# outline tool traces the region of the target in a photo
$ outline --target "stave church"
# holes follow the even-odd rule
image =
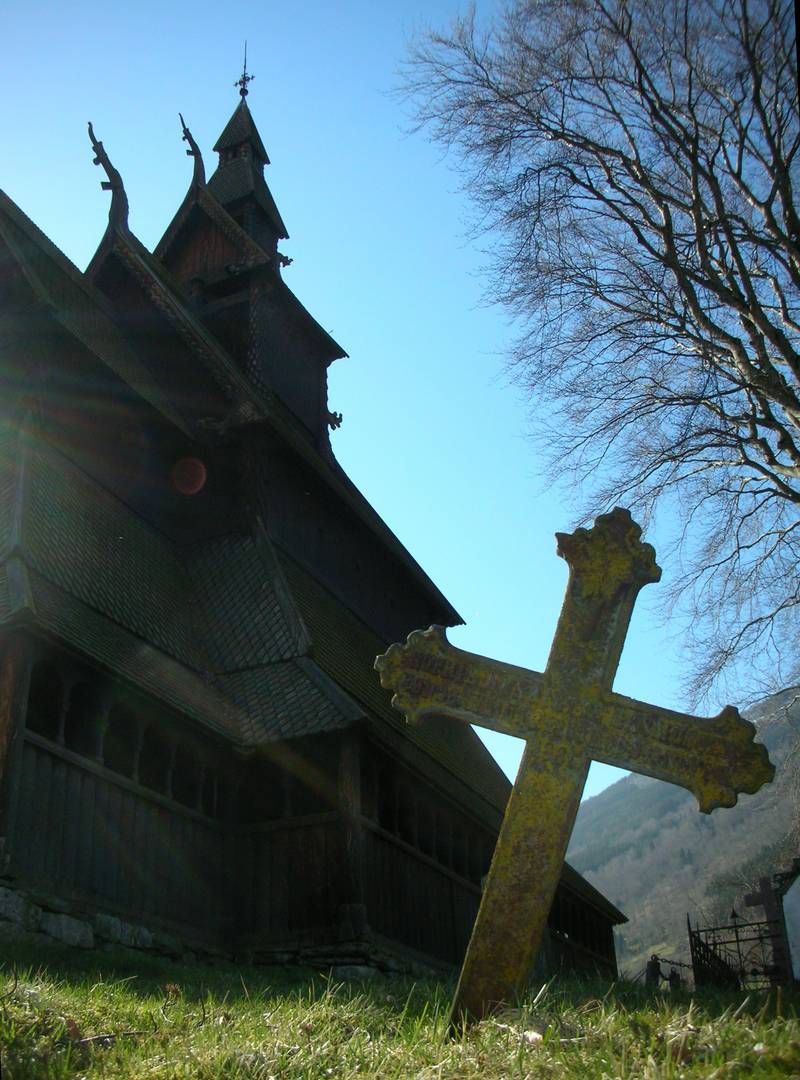
[[[80,270],[0,191],[0,783],[0,916],[78,944],[122,943],[165,952],[446,970],[463,957],[511,786],[471,728],[443,718],[408,727],[373,672],[374,657],[418,627],[460,624],[457,612],[354,486],[333,455],[329,433],[340,421],[327,399],[327,368],[347,355],[283,282],[285,225],[263,173],[270,160],[248,106],[246,73],[237,106],[214,147],[219,163],[207,180],[200,150],[184,125],[193,171],[186,196],[152,253],[132,234],[123,180],[90,125],[93,152],[110,196],[109,224],[86,271]],[[550,918],[547,963],[616,973],[613,928],[625,916],[566,864]]]

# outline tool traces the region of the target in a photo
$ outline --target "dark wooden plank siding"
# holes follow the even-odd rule
[[[170,249],[167,265],[174,277],[183,282],[195,276],[201,276],[221,269],[228,264],[239,262],[240,254],[233,242],[208,218],[202,212],[195,212],[193,219],[191,239],[186,234],[180,235]]]
[[[364,838],[364,891],[368,924],[384,936],[445,961],[456,963],[462,958],[476,915],[480,897],[477,887],[434,864],[394,837],[367,824]]]
[[[263,942],[316,937],[337,924],[337,860],[339,848],[338,823],[334,814],[321,814],[308,818],[246,827],[240,836],[238,849],[245,880],[250,884],[241,899],[241,930],[247,936]]]
[[[223,836],[219,824],[177,807],[170,807],[118,780],[93,765],[28,738],[23,748],[22,777],[12,845],[12,871],[19,880],[46,888],[47,892],[78,897],[94,905],[128,913],[140,919],[150,916],[207,936],[217,935],[221,918],[220,874],[223,863]]]

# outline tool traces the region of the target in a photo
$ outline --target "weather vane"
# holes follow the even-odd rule
[[[233,84],[239,87],[240,96],[244,99],[248,93],[248,83],[252,81],[255,77],[247,72],[247,43],[245,40],[244,51],[244,60],[242,77]]]

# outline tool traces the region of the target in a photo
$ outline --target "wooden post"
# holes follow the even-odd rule
[[[7,871],[11,856],[11,837],[15,806],[15,799],[21,765],[24,721],[30,685],[32,662],[32,649],[30,641],[20,633],[12,631],[4,640],[0,657],[0,874]]]
[[[360,745],[358,730],[345,731],[340,743],[338,781],[341,848],[337,915],[339,936],[341,940],[359,940],[364,938],[367,930],[366,909],[364,904],[363,883],[364,866],[363,847],[363,829],[361,823]]]
[[[97,721],[95,743],[95,751],[93,758],[97,763],[102,765],[104,761],[104,754],[106,733],[109,725],[109,717],[112,704],[111,699],[107,699],[102,702]]]
[[[245,877],[245,866],[241,856],[244,846],[240,832],[241,801],[239,784],[234,782],[234,777],[240,778],[245,771],[245,757],[234,753],[232,759],[222,758],[218,775],[216,807],[222,830],[222,864],[221,868],[222,896],[219,933],[223,941],[235,940],[243,932],[248,933],[252,928],[249,924],[242,926],[243,913],[245,909],[242,899]]]

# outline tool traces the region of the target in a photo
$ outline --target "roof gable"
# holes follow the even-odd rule
[[[267,253],[235,220],[205,186],[193,182],[180,207],[154,250],[154,257],[166,266],[172,268],[170,256],[179,240],[187,241],[187,234],[191,234],[194,228],[193,219],[196,213],[200,214],[229,246],[233,260],[246,269],[267,264],[272,260]],[[205,237],[203,243],[209,244]]]
[[[265,415],[264,403],[222,345],[189,308],[180,288],[168,271],[129,230],[108,232],[87,269],[87,275],[99,284],[107,277],[114,265],[132,278],[152,304],[154,317],[166,319],[185,346],[201,365],[201,373],[207,376],[221,394],[218,407],[230,423],[251,421]],[[183,387],[190,396],[199,388],[190,381]],[[125,305],[120,305],[119,317],[126,315]],[[133,331],[142,321],[137,316]]]
[[[184,421],[135,352],[115,321],[113,310],[105,297],[43,233],[24,214],[4,192],[0,190],[0,239],[8,248],[38,301],[58,323],[140,396],[182,430],[186,430]]]

